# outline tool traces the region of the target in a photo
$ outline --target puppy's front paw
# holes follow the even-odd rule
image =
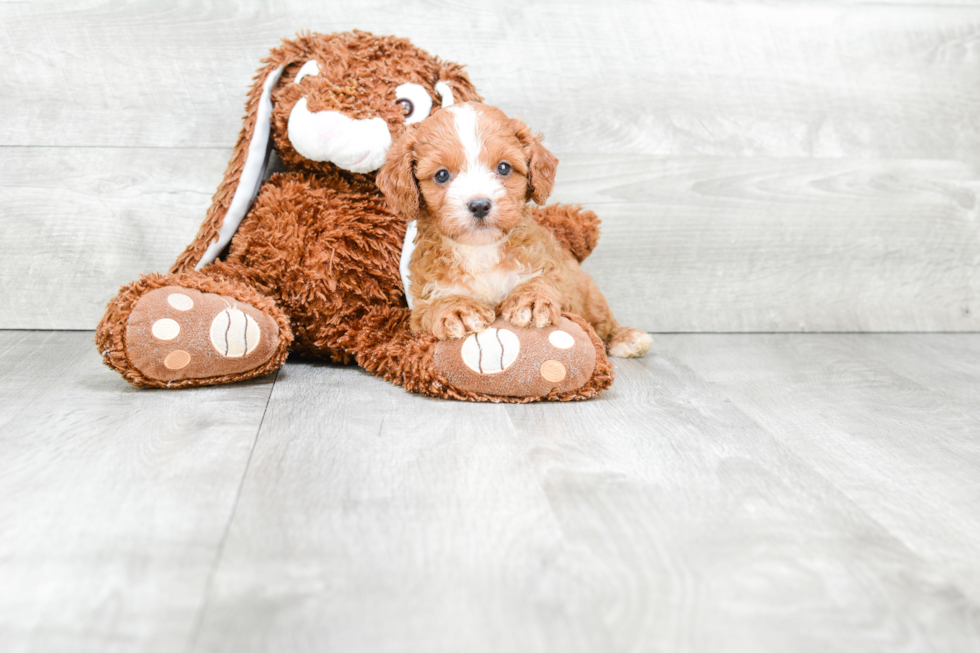
[[[561,304],[547,294],[536,292],[518,292],[511,295],[504,301],[501,307],[501,316],[515,326],[524,327],[531,325],[541,328],[556,323],[561,316]]]
[[[488,306],[475,303],[471,304],[456,304],[439,309],[433,318],[431,331],[438,339],[443,340],[453,338],[460,338],[470,333],[477,333],[482,331],[493,322],[496,316],[494,310]]]

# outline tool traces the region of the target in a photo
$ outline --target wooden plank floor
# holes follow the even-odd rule
[[[491,406],[438,401],[407,394],[357,369],[292,359],[277,375],[235,386],[177,391],[136,390],[101,365],[89,332],[0,331],[0,637],[4,651],[388,651],[735,652],[834,651],[977,651],[980,639],[980,334],[657,335],[650,357],[619,363],[617,383],[599,400],[571,405]]]

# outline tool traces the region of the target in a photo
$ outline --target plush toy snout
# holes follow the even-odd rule
[[[330,162],[343,169],[358,173],[367,173],[378,169],[385,161],[387,150],[391,143],[391,136],[387,122],[379,117],[367,119],[351,119],[337,111],[310,112],[307,106],[307,100],[304,96],[294,106],[288,119],[288,138],[297,152],[304,157],[313,161]]]

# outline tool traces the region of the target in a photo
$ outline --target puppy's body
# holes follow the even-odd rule
[[[411,325],[414,331],[430,331],[441,339],[459,337],[485,329],[499,314],[514,325],[544,327],[557,321],[563,311],[578,314],[589,322],[614,356],[640,356],[648,350],[652,340],[647,334],[618,324],[593,280],[581,271],[575,258],[558,244],[553,235],[530,218],[528,200],[544,203],[553,185],[557,161],[521,121],[508,119],[500,110],[473,102],[452,106],[425,120],[392,147],[378,179],[379,186],[402,216],[418,219],[418,241],[409,267],[413,305]]]

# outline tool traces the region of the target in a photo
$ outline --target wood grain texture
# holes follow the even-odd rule
[[[214,149],[146,148],[0,148],[0,173],[4,186],[0,196],[0,290],[0,328],[93,329],[118,288],[145,273],[166,271],[186,244],[192,240],[227,164],[228,151]]]
[[[272,385],[272,379],[237,386],[189,392],[142,391],[131,387],[103,366],[91,342],[92,333],[0,332],[0,543],[0,639],[4,652],[43,652],[183,651],[202,607],[207,580],[232,511],[245,468]]]
[[[952,161],[670,158],[604,155],[563,155],[553,200],[582,204],[598,212],[604,222],[601,243],[584,267],[595,276],[621,321],[647,331],[670,332],[807,331],[976,331],[980,309],[980,225],[976,196],[980,186],[975,165]],[[0,198],[0,221],[8,251],[0,259],[0,328],[93,328],[117,288],[143,273],[166,270],[194,233],[223,171],[225,151],[214,149],[0,148],[0,172],[11,186]]]
[[[620,363],[618,383],[601,400],[570,405],[476,406],[439,402],[403,394],[356,370],[307,363],[288,365],[276,385],[193,650],[538,651],[814,651],[971,650],[980,645],[980,613],[962,586],[881,524],[722,393],[672,356],[669,342],[648,359]],[[960,542],[978,542],[980,527],[964,523]],[[902,514],[908,529],[919,519],[914,511]]]
[[[561,636],[563,618],[549,619],[541,612],[560,611],[560,606],[535,606],[540,589],[535,576],[548,568],[562,537],[524,456],[508,410],[495,406],[438,401],[408,394],[357,369],[295,362],[281,372],[243,491],[240,507],[215,578],[194,651],[290,650],[295,651],[441,651],[528,650],[524,636],[540,621],[538,637]]]
[[[980,372],[980,334],[660,335],[648,358],[620,362],[616,384],[598,400],[575,404],[492,406],[447,402],[410,395],[355,368],[292,360],[274,377],[235,386],[167,392],[130,388],[99,363],[86,333],[0,332],[0,642],[12,653],[78,651],[558,651],[573,653],[661,651],[676,653],[974,652],[980,645],[980,522],[976,519]]]
[[[519,420],[539,477],[571,546],[589,551],[600,610],[611,641],[595,646],[595,650],[727,651],[916,650],[969,649],[978,643],[978,614],[964,592],[859,509],[820,474],[704,378],[672,355],[673,341],[700,343],[699,336],[678,336],[673,340],[656,339],[653,357],[621,363],[609,403],[590,414],[571,414],[554,405],[531,407]],[[925,608],[913,618],[907,619],[906,602]],[[910,527],[917,520],[906,512]]]
[[[976,565],[980,524],[980,478],[976,472],[980,465],[980,339],[976,336],[854,335],[725,337],[683,338],[662,335],[657,341],[814,468],[871,517],[957,584],[976,605],[980,598],[980,570]]]
[[[980,326],[980,228],[977,199],[980,183],[975,165],[954,161],[829,159],[697,158],[674,159],[577,155],[562,158],[558,182],[560,199],[593,208],[603,219],[601,243],[584,266],[604,289],[620,321],[655,332],[976,331]]]
[[[553,200],[584,203],[605,219],[602,244],[588,264],[622,320],[644,330],[663,332],[848,331],[976,331],[980,288],[980,238],[978,213],[980,6],[977,2],[639,2],[500,2],[478,7],[453,1],[317,3],[306,0],[212,3],[90,0],[74,4],[0,2],[0,53],[8,63],[0,69],[0,231],[0,328],[92,329],[116,289],[142,273],[165,270],[192,237],[219,182],[241,123],[245,92],[262,55],[281,38],[305,29],[328,31],[356,28],[403,35],[439,56],[464,63],[489,101],[524,117],[563,161]]]
[[[124,3],[89,1],[72,5],[31,3],[0,5],[0,22],[4,27],[0,58],[17,64],[3,68],[1,145],[229,147],[237,133],[246,89],[260,57],[281,38],[305,29],[328,32],[354,28],[403,35],[434,54],[469,65],[472,78],[489,100],[510,112],[520,112],[562,152],[799,156],[892,156],[912,158],[975,157],[980,140],[975,119],[980,87],[975,83],[980,7],[966,4],[938,9],[932,4],[893,6],[846,3],[662,2],[525,2],[506,0],[483,6],[444,1],[317,3],[307,1],[202,3],[142,0]]]

